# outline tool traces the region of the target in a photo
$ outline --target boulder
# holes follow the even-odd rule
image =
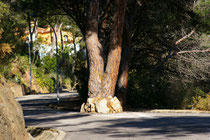
[[[117,97],[114,97],[110,96],[108,97],[104,97],[106,98],[100,97],[89,98],[88,97],[87,102],[82,104],[80,112],[85,113],[118,113],[123,112],[123,110],[120,102]]]
[[[109,107],[107,106],[108,104],[108,102],[107,98],[96,98],[95,103],[96,112],[99,113],[109,113],[111,111]]]
[[[0,80],[0,140],[26,140],[31,139],[31,137],[27,132],[25,128],[25,123],[24,121],[22,109],[20,105],[15,100],[11,90],[10,89],[6,84],[6,83]]]
[[[122,112],[123,110],[120,102],[117,97],[111,98],[111,101],[108,103],[110,103],[110,107],[116,112]]]
[[[7,83],[10,88],[11,91],[14,96],[15,97],[19,97],[25,95],[25,93],[22,85],[18,84],[19,83],[10,82],[8,83]]]

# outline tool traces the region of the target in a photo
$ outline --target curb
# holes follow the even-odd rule
[[[65,138],[66,134],[67,133],[61,130],[55,129],[59,132],[59,136],[55,139],[58,140],[63,140]]]
[[[65,138],[66,134],[64,131],[53,128],[47,128],[35,126],[31,126],[27,127],[28,134],[29,132],[33,138],[30,140],[34,139],[32,140],[63,140]]]
[[[191,113],[202,114],[200,113],[206,114],[210,114],[210,111],[206,111],[192,110],[173,110],[159,109],[156,109],[152,110],[142,110],[142,112],[153,113]]]

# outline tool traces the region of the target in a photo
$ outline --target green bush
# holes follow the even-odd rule
[[[210,94],[207,94],[205,98],[204,96],[203,98],[200,96],[198,96],[195,107],[195,109],[203,110],[210,111]]]
[[[28,56],[23,56],[17,55],[16,63],[17,63],[18,68],[22,74],[24,74],[27,68],[28,70],[29,67],[29,61]]]
[[[44,69],[46,74],[47,73],[51,73],[56,71],[56,57],[52,57],[49,55],[48,55],[44,57],[42,61],[43,62],[42,66]]]
[[[199,110],[206,110],[210,111],[210,93],[208,94],[201,90],[202,89],[197,88],[192,92],[194,92],[194,96],[192,98],[192,107]]]
[[[37,78],[37,80],[40,86],[44,88],[44,87],[48,89],[47,90],[51,93],[53,93],[55,90],[55,85],[54,87],[55,84],[53,79],[48,77],[47,75],[45,76],[43,76],[39,78]]]
[[[67,89],[72,90],[72,85],[73,81],[69,78],[64,78],[63,84]]]
[[[12,75],[10,73],[11,69],[11,65],[9,64],[3,64],[5,65],[0,65],[0,74],[1,76],[0,77],[5,77],[7,79],[11,79],[12,77]]]
[[[42,67],[36,68],[38,67],[33,66],[32,69],[32,71],[37,79],[37,81],[40,87],[44,88],[48,88],[46,89],[50,92],[54,92],[55,88],[55,82],[52,77],[53,77],[52,74],[46,74],[44,73],[45,69]]]

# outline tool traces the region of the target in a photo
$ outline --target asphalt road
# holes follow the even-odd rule
[[[132,112],[127,112],[116,114],[82,114],[78,112],[60,111],[54,110],[47,107],[48,103],[56,102],[56,94],[47,94],[45,95],[31,95],[17,98],[23,108],[26,125],[33,126],[50,127],[59,129],[65,131],[67,134],[64,140],[210,140],[210,114],[181,113],[154,113]],[[77,96],[77,93],[61,93],[61,99]]]

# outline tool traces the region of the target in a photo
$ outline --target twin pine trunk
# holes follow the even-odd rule
[[[121,59],[122,43],[122,37],[123,31],[124,19],[126,4],[126,0],[115,0],[116,9],[114,13],[113,20],[113,25],[111,34],[110,39],[110,44],[107,63],[106,68],[104,62],[104,56],[103,47],[99,41],[98,34],[98,22],[99,0],[91,0],[89,10],[88,16],[88,20],[86,34],[86,43],[88,52],[89,66],[89,73],[88,90],[88,94],[89,98],[86,104],[83,104],[81,111],[84,112],[92,112],[90,108],[95,108],[97,109],[93,111],[98,112],[97,108],[103,107],[105,111],[104,113],[122,112],[122,108],[118,99],[114,98],[115,88],[118,76],[119,71],[119,67]],[[112,105],[115,104],[114,106],[121,106],[116,108]],[[106,108],[109,108],[109,112]]]

